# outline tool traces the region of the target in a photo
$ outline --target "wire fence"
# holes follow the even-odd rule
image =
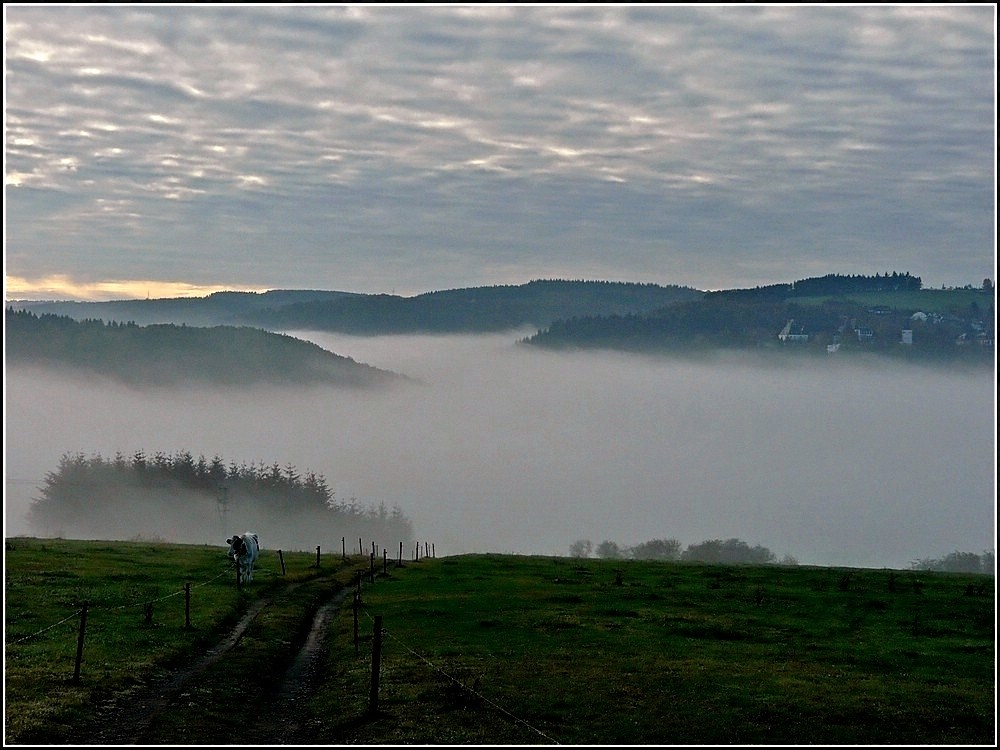
[[[561,744],[544,732],[511,712],[493,699],[465,683],[453,674],[420,653],[389,628],[381,627],[378,633],[387,637],[418,662],[456,686],[552,744]],[[153,605],[182,595],[190,600],[191,589],[207,586],[232,573],[235,564],[231,560],[215,575],[198,583],[186,583],[184,587],[153,598],[142,597],[134,601],[90,608],[91,613],[96,609],[106,611],[121,611],[136,607],[144,607],[148,615]],[[64,618],[24,635],[6,642],[7,647],[19,645],[40,637],[66,623],[76,620],[80,623],[75,679],[79,679],[80,661],[82,653],[85,626],[89,605],[85,603]],[[359,567],[354,581],[358,594],[355,598],[355,645],[357,649],[357,610],[361,611],[373,623],[382,621],[360,604],[361,579],[368,578],[373,584],[378,577],[386,575],[388,566],[388,551],[384,548],[380,565],[376,566],[375,547],[369,555],[369,569],[363,572]],[[265,566],[255,567],[255,573],[267,575],[285,575],[285,567],[282,553],[279,549],[278,554],[281,564],[281,571]],[[433,544],[416,545],[412,561],[420,561],[422,548],[426,557],[434,557]],[[373,668],[380,673],[387,668],[380,655],[373,654]],[[397,567],[402,564],[401,553],[394,563]],[[320,548],[317,546],[317,568],[320,563]],[[372,679],[377,681],[379,674],[375,674]],[[347,556],[345,549],[343,556],[346,561]],[[392,668],[391,660],[388,669]]]
[[[388,628],[383,627],[380,631],[382,635],[387,637],[420,662],[439,675],[443,677],[462,690],[467,692],[495,709],[516,723],[520,724],[553,744],[561,744],[546,733],[511,712],[492,699],[467,684],[460,679],[415,650],[401,639]],[[363,608],[364,614],[374,623],[379,622],[371,612]],[[380,667],[385,668],[384,655],[379,660]]]

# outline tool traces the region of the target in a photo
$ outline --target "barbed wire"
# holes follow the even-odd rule
[[[62,620],[45,627],[40,630],[12,641],[8,645],[14,645],[24,641],[38,636],[78,616],[82,613],[82,608],[75,611]]]
[[[88,604],[88,611],[99,610],[114,611],[127,609],[131,607],[148,605],[172,598],[186,592],[186,588],[178,590],[154,599],[142,599],[131,603],[108,606],[96,605],[92,607]],[[30,639],[37,637],[54,628],[82,614],[82,608],[78,608],[68,616],[50,625],[44,627],[39,630],[8,642],[6,645],[16,645]],[[197,584],[193,584],[193,588],[199,588],[214,582],[229,572],[228,567],[212,578]]]
[[[487,703],[514,721],[523,725],[552,743],[557,745],[562,744],[526,721],[515,715],[488,697],[467,685],[432,662],[409,646],[388,629],[383,627],[382,632],[397,643],[404,649],[416,658],[426,664],[434,670],[457,685],[461,688]],[[365,615],[374,623],[374,618],[367,609],[361,608]]]

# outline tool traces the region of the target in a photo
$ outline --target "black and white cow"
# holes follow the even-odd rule
[[[253,580],[254,566],[260,554],[260,548],[257,534],[249,531],[241,535],[234,535],[225,541],[229,544],[228,557],[237,565],[237,575],[239,583],[249,582]]]

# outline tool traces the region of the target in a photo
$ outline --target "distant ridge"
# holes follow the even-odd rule
[[[245,326],[200,327],[169,324],[104,323],[98,320],[74,320],[68,317],[7,308],[5,315],[6,351],[7,364],[36,366],[64,372],[86,373],[137,386],[166,386],[195,383],[229,386],[317,384],[354,387],[373,387],[404,379],[403,376],[360,363],[294,337]]]
[[[526,344],[553,349],[609,349],[649,353],[690,353],[717,351],[757,351],[769,356],[814,354],[820,356],[862,354],[889,355],[909,361],[994,363],[995,292],[990,282],[978,289],[924,290],[919,277],[895,272],[870,276],[829,275],[762,287],[705,292],[700,298],[637,314],[592,315],[557,321],[525,340]]]
[[[217,325],[249,325],[270,330],[315,330],[362,334],[500,331],[531,326],[540,329],[557,320],[585,315],[629,314],[653,310],[671,303],[701,298],[704,292],[686,287],[624,282],[549,280],[537,280],[524,284],[466,288],[430,292],[411,297],[318,290],[276,290],[263,293],[247,292],[218,292],[203,298],[183,298],[102,302],[10,302],[15,308],[67,316],[77,320],[91,319],[143,325],[166,323],[206,326]]]
[[[981,288],[922,290],[921,278],[904,271],[871,276],[834,274],[753,288],[705,292],[688,287],[607,281],[537,280],[519,285],[501,285],[434,291],[410,297],[317,290],[277,290],[266,292],[218,292],[207,297],[107,302],[11,302],[12,309],[122,325],[224,326],[272,331],[325,331],[363,335],[501,332],[534,328],[536,333],[523,339],[527,345],[551,348],[602,348],[649,353],[686,353],[725,350],[755,350],[771,356],[781,353],[890,354],[906,360],[992,362],[994,349],[995,291],[988,279]]]

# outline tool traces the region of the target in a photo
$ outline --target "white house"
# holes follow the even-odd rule
[[[795,324],[794,319],[789,319],[778,335],[778,339],[783,342],[808,342],[809,336],[801,325]]]

